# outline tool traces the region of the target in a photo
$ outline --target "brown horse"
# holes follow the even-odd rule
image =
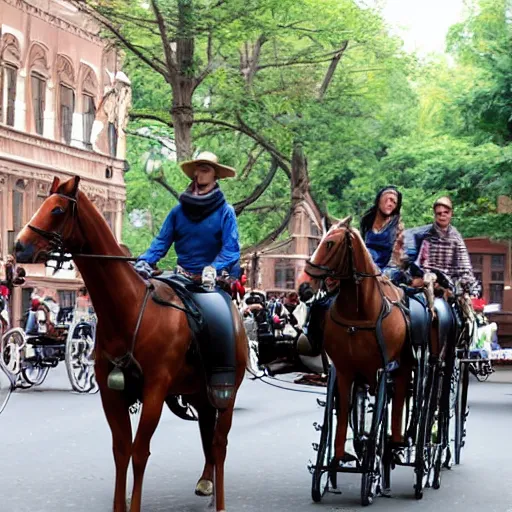
[[[43,261],[55,242],[61,243],[68,252],[77,254],[74,259],[90,294],[98,319],[95,369],[104,411],[112,433],[116,474],[113,512],[126,512],[126,484],[128,464],[132,458],[134,482],[130,511],[137,512],[141,510],[143,476],[150,452],[150,441],[160,419],[164,402],[177,395],[187,395],[187,400],[198,412],[199,425],[206,462],[196,488],[196,495],[215,495],[216,511],[225,511],[224,482],[224,465],[236,394],[244,376],[248,352],[248,342],[239,316],[233,307],[233,317],[236,341],[236,383],[234,393],[226,407],[219,410],[213,407],[208,399],[205,376],[187,356],[192,342],[192,335],[184,310],[162,306],[147,298],[148,285],[126,261],[80,256],[78,254],[123,256],[123,252],[102,216],[83,192],[79,191],[79,177],[61,183],[55,178],[48,197],[18,237],[16,248],[18,260],[29,262]],[[143,405],[138,429],[133,441],[129,410],[130,402],[122,391],[110,389],[107,384],[113,359],[125,357],[131,351],[144,376],[140,393]],[[156,291],[182,308],[182,303],[166,284],[151,280]],[[127,376],[127,388],[131,384]]]
[[[334,224],[324,236],[315,252],[307,263],[301,281],[311,283],[314,288],[321,279],[339,280],[339,292],[325,317],[324,332],[324,348],[335,366],[339,396],[339,405],[335,447],[335,461],[351,460],[345,452],[351,387],[357,376],[363,378],[369,385],[371,389],[375,389],[378,370],[383,367],[383,355],[376,336],[377,323],[382,311],[389,311],[382,321],[382,333],[388,361],[396,361],[401,364],[395,374],[395,389],[392,412],[392,442],[402,443],[402,416],[407,389],[411,376],[413,360],[410,346],[406,343],[407,335],[406,321],[399,305],[404,292],[380,274],[358,231],[350,227],[351,217]]]

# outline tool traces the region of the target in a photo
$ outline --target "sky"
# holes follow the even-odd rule
[[[433,52],[441,53],[445,51],[445,38],[450,26],[462,20],[464,11],[464,0],[377,0],[377,3],[384,5],[383,14],[388,23],[396,28],[392,31],[404,39],[404,48],[408,51],[417,51],[421,56]]]

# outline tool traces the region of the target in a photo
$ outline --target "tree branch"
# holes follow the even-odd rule
[[[281,153],[271,144],[244,123],[237,117],[240,124],[239,126],[222,120],[203,118],[198,118],[193,121],[197,123],[211,124],[215,125],[224,126],[236,131],[243,133],[257,142],[261,146],[266,149],[269,153],[275,157],[280,168],[290,177],[289,163],[290,159]]]
[[[332,80],[337,67],[340,61],[348,46],[349,40],[344,40],[337,54],[333,58],[329,66],[325,76],[318,95],[318,99],[321,101],[324,97],[327,90]]]
[[[290,208],[287,214],[280,225],[274,230],[270,233],[262,240],[257,243],[242,249],[242,252],[244,256],[257,251],[261,248],[269,244],[274,242],[277,238],[287,227],[291,218],[294,209]]]
[[[241,173],[239,178],[243,179],[247,177],[251,171],[257,161],[261,156],[265,150],[263,148],[255,155],[253,155],[253,151],[260,145],[256,144],[254,148],[249,152],[248,161]]]
[[[159,8],[156,0],[151,0],[152,9],[155,14],[156,19],[160,33],[163,48],[167,66],[168,69],[175,73],[177,72],[177,66],[176,62],[175,55],[171,47],[167,32],[167,29],[165,25],[165,21]]]
[[[78,0],[70,0],[73,6],[77,8],[80,11],[85,13],[97,21],[107,29],[129,50],[149,66],[164,77],[167,81],[169,75],[166,68],[158,66],[155,62],[150,59],[122,35],[119,29],[113,25],[110,21],[93,8],[82,1]]]
[[[170,185],[168,183],[165,179],[164,174],[160,174],[154,178],[150,176],[149,177],[150,180],[155,182],[158,183],[169,192],[178,200],[179,200],[179,193]]]
[[[211,72],[213,68],[214,61],[213,50],[213,31],[211,27],[209,29],[207,43],[207,63],[205,67],[202,72],[200,72],[196,81],[195,87],[201,84],[204,80]]]
[[[279,210],[286,208],[285,206],[281,205],[262,205],[260,206],[250,206],[245,209],[246,212],[261,213],[268,213],[272,211]]]
[[[166,119],[158,115],[154,114],[148,114],[143,112],[131,111],[129,115],[131,120],[136,120],[140,119],[145,120],[151,120],[159,122],[168,126],[168,127],[173,128],[173,124],[170,116]]]
[[[257,185],[253,191],[248,197],[241,201],[234,204],[233,206],[235,210],[236,215],[240,215],[245,208],[259,199],[263,193],[268,187],[272,181],[278,168],[277,160],[273,157],[270,169],[263,181],[258,185]]]

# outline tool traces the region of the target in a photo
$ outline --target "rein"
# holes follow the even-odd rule
[[[51,251],[47,253],[47,260],[53,260],[57,262],[57,266],[53,267],[55,272],[61,269],[64,263],[70,261],[75,257],[94,259],[99,259],[125,261],[136,261],[139,259],[134,257],[115,255],[93,254],[88,254],[81,252],[69,252],[64,248],[63,230],[59,232],[44,230],[28,223],[28,228],[50,242]],[[80,221],[77,214],[78,208],[78,199],[67,195],[57,193],[54,194],[65,199],[71,203],[71,220],[77,224],[83,239],[85,239]]]
[[[310,259],[306,261],[306,267],[304,271],[306,274],[315,279],[321,279],[330,278],[336,280],[351,280],[358,284],[365,278],[375,278],[382,275],[381,271],[375,274],[357,271],[354,264],[352,239],[351,238],[351,232],[350,228],[347,228],[345,234],[345,239],[349,249],[349,273],[344,273],[338,272],[324,265],[315,264]],[[322,274],[315,274],[308,270],[308,266],[316,270],[320,270]]]
[[[365,325],[367,322],[360,323],[356,322],[345,323],[344,319],[338,319],[334,317],[332,306],[329,311],[331,320],[336,324],[347,329],[348,334],[353,335],[360,331],[374,332],[379,346],[386,371],[390,371],[388,368],[389,360],[383,334],[382,325],[383,320],[390,314],[394,306],[402,309],[398,301],[392,301],[384,294],[380,283],[376,278],[382,275],[380,271],[374,274],[370,273],[357,271],[354,264],[354,251],[352,241],[350,228],[346,228],[345,238],[348,248],[348,253],[349,265],[348,273],[337,272],[324,265],[318,265],[309,260],[306,263],[305,273],[311,277],[317,279],[331,278],[337,280],[346,280],[353,281],[356,286],[356,301],[358,301],[359,286],[364,278],[371,278],[376,279],[377,287],[382,300],[382,304],[376,323],[371,325]],[[322,274],[316,275],[307,270],[307,266],[322,271]]]

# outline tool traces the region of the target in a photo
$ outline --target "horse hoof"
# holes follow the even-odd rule
[[[208,480],[202,479],[196,484],[195,494],[199,496],[207,497],[213,495],[213,482]]]

